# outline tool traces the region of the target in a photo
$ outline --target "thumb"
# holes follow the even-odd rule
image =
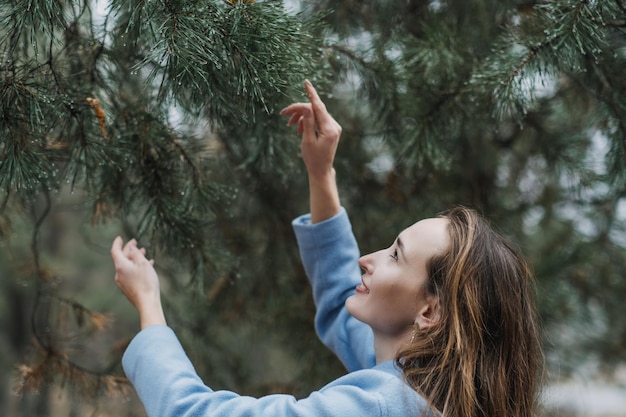
[[[111,249],[111,257],[113,258],[114,262],[121,257],[124,257],[122,250],[123,243],[123,239],[119,236],[117,236],[114,240]]]

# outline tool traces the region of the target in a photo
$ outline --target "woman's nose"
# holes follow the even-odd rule
[[[358,263],[360,267],[364,273],[371,273],[372,271],[372,265],[371,258],[372,253],[367,255],[361,256],[358,261]]]

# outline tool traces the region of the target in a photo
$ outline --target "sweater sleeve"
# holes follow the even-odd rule
[[[122,362],[125,372],[143,403],[149,417],[247,417],[264,416],[287,417],[343,417],[347,416],[402,417],[406,415],[407,409],[424,410],[424,401],[402,381],[391,363],[384,364],[387,369],[377,367],[352,373],[338,379],[303,399],[297,399],[291,395],[277,394],[256,398],[241,395],[225,390],[213,390],[203,383],[188,358],[173,331],[168,326],[156,325],[142,330],[131,342],[124,354]]]
[[[345,307],[345,300],[353,294],[361,279],[360,268],[358,264],[359,250],[346,210],[342,208],[336,216],[318,223],[311,224],[309,214],[296,218],[292,223],[297,240],[303,265],[313,289],[313,295],[316,308],[315,324],[317,333],[324,344],[334,352],[349,371],[372,367],[375,363],[375,355],[373,347],[373,334],[370,327],[350,316]]]

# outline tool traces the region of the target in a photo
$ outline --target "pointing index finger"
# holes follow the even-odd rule
[[[325,124],[327,124],[333,120],[327,110],[325,105],[319,96],[316,90],[312,84],[309,80],[305,80],[305,89],[309,98],[316,120],[318,124],[322,129]]]

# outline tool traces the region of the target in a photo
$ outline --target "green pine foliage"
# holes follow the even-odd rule
[[[112,0],[108,1],[6,0],[0,2],[0,285],[8,295],[0,301],[0,321],[7,327],[4,368],[19,362],[24,389],[65,381],[97,398],[100,392],[127,394],[119,367],[119,351],[136,330],[134,314],[114,288],[108,248],[114,236],[136,237],[154,258],[163,282],[165,311],[201,374],[209,384],[257,395],[278,391],[305,395],[344,371],[336,360],[314,337],[312,296],[301,267],[290,224],[291,218],[307,209],[307,183],[298,154],[298,138],[277,112],[294,100],[303,100],[302,80],[311,79],[344,129],[336,163],[343,204],[348,208],[363,253],[387,246],[401,229],[458,203],[477,207],[520,246],[534,265],[550,370],[571,371],[584,361],[609,369],[626,359],[626,322],[620,305],[626,294],[625,224],[626,98],[626,3],[622,0],[482,0],[301,2],[190,0]],[[20,353],[30,344],[17,329],[28,328],[40,353],[31,357]],[[110,361],[89,361],[82,348]],[[117,319],[107,326],[100,312]],[[27,415],[30,406],[25,399],[20,411]]]

